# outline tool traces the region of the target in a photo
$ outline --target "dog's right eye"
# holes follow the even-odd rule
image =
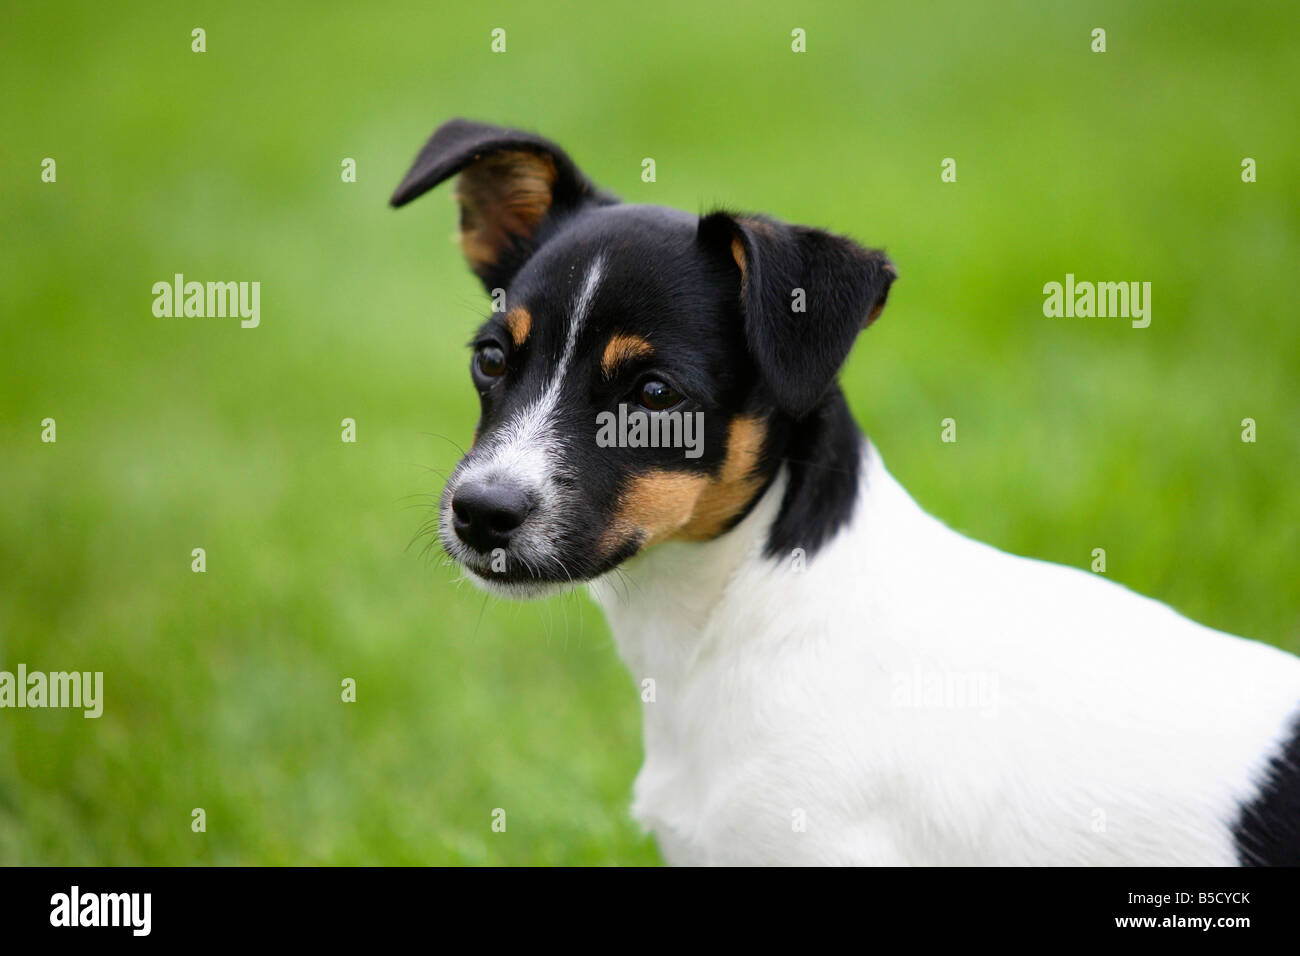
[[[497,378],[506,372],[507,365],[505,353],[500,347],[492,344],[486,344],[479,347],[474,355],[473,368],[476,377],[488,380]]]
[[[677,405],[683,400],[683,396],[672,386],[660,380],[651,379],[642,383],[639,389],[638,400],[641,407],[651,411],[664,411]]]

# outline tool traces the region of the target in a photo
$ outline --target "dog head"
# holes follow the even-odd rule
[[[801,424],[825,402],[857,333],[882,310],[895,271],[885,257],[838,236],[765,218],[716,212],[702,217],[658,206],[623,204],[591,183],[560,148],[536,135],[455,119],[435,130],[390,201],[400,207],[455,175],[461,246],[468,263],[493,298],[493,312],[473,337],[470,376],[482,403],[474,444],[451,474],[443,492],[439,521],[441,543],[479,585],[522,597],[602,575],[645,548],[669,539],[704,540],[723,534],[744,516],[774,476]]]

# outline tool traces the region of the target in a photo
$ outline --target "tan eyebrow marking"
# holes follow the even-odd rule
[[[601,365],[603,373],[607,378],[611,378],[619,365],[638,357],[652,355],[654,349],[647,340],[639,336],[619,333],[613,336],[607,344],[602,356]]]
[[[531,330],[531,315],[528,310],[521,306],[517,306],[508,312],[505,321],[515,347],[521,347],[528,338]]]

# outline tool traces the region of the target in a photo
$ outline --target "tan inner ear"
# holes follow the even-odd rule
[[[607,537],[607,549],[611,550],[631,538],[639,539],[644,546],[667,540],[706,540],[720,535],[754,498],[763,483],[757,465],[766,435],[766,424],[755,416],[734,419],[729,429],[727,455],[716,477],[656,469],[634,479],[620,497],[619,506]]]
[[[733,237],[731,243],[731,250],[733,258],[740,269],[743,283],[747,276],[747,261],[743,244],[739,237]]]
[[[496,263],[502,250],[513,237],[529,237],[550,208],[557,171],[552,157],[524,150],[491,153],[462,172],[457,179],[455,194],[461,208],[460,236],[462,250],[472,269],[480,274]]]
[[[742,301],[746,296],[746,287],[748,283],[749,263],[744,244],[739,235],[733,235],[730,248],[732,256],[741,273],[741,293]],[[742,226],[755,236],[768,237],[775,235],[775,231],[770,224],[761,220],[745,217],[741,217],[735,220],[737,224]]]

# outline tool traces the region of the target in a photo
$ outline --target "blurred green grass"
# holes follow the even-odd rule
[[[673,0],[647,5],[227,4],[11,5],[0,45],[6,103],[0,279],[0,668],[104,670],[106,710],[98,721],[59,710],[0,712],[0,863],[647,863],[659,858],[625,813],[640,753],[638,701],[597,610],[577,594],[536,606],[489,601],[408,545],[446,471],[470,437],[476,408],[462,345],[486,301],[447,240],[455,221],[446,190],[397,215],[384,200],[434,125],[458,114],[533,128],[563,144],[595,180],[631,201],[765,211],[886,246],[902,273],[883,318],[859,343],[843,379],[859,419],[919,501],[957,528],[1012,551],[1083,566],[1104,546],[1111,577],[1210,624],[1300,651],[1297,575],[1300,339],[1292,308],[1300,204],[1294,4],[1108,3],[1049,10],[1044,4],[740,4],[712,6]],[[1153,282],[1153,325],[1133,331],[1121,320],[1043,318],[1041,285],[1064,276]],[[173,275],[262,282],[262,324],[152,317],[150,287]],[[1258,159],[1259,183],[1240,182],[1241,157]],[[958,183],[940,184],[939,161],[957,158]],[[958,444],[939,443],[942,418],[958,420]],[[789,53],[791,28],[807,29],[808,53]],[[1088,51],[1094,26],[1108,29],[1108,53]],[[357,420],[358,444],[339,442],[341,418]],[[508,53],[489,52],[491,28],[507,29]],[[1259,443],[1240,442],[1241,418],[1257,419]],[[58,160],[57,184],[39,182],[43,157]],[[58,444],[39,442],[44,417],[58,420]],[[357,679],[358,703],[339,702],[342,678]],[[207,548],[207,574],[190,573],[193,547]],[[207,29],[207,54],[189,52],[193,27]],[[340,182],[342,158],[358,160],[358,183]],[[206,808],[207,833],[190,832],[191,808]],[[658,182],[640,182],[644,156],[657,159]],[[495,807],[508,812],[506,833],[489,828]]]

